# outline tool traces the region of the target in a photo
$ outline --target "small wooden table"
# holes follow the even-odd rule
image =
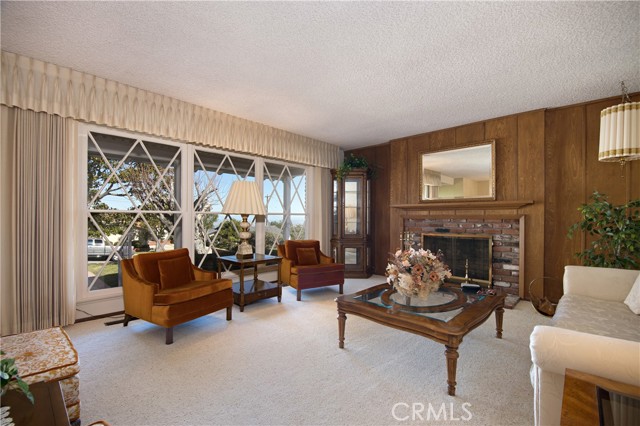
[[[344,349],[344,339],[346,316],[348,312],[384,325],[423,336],[445,345],[446,349],[448,394],[455,395],[458,348],[464,336],[487,320],[491,313],[495,311],[496,325],[496,338],[502,338],[502,329],[505,295],[500,289],[496,289],[496,295],[478,295],[474,293],[464,293],[457,284],[445,284],[425,302],[413,298],[409,299],[400,295],[387,284],[381,284],[350,295],[344,295],[337,298],[339,334],[339,347]]]
[[[252,258],[240,259],[233,255],[229,256],[222,256],[218,258],[218,275],[221,276],[223,265],[237,266],[240,270],[240,278],[239,282],[233,284],[233,291],[234,303],[240,307],[242,313],[245,305],[250,304],[258,300],[274,297],[278,297],[278,302],[281,302],[282,293],[280,271],[280,264],[283,257],[259,254],[254,254]],[[258,265],[266,265],[268,264],[277,264],[278,268],[277,282],[275,283],[258,279]],[[245,268],[253,267],[254,272],[252,280],[245,281]]]
[[[565,376],[560,424],[564,426],[594,426],[615,424],[608,393],[619,394],[617,401],[621,402],[620,396],[625,396],[630,406],[618,406],[616,412],[617,416],[627,411],[632,413],[640,398],[640,387],[630,384],[620,382],[571,369],[565,369]],[[599,393],[603,395],[602,405],[599,404]],[[637,400],[631,404],[630,400]]]
[[[15,426],[69,426],[69,421],[59,382],[54,380],[53,382],[40,382],[29,385],[29,389],[34,397],[34,404],[31,403],[26,396],[20,392],[12,389],[6,395],[2,397],[2,406],[10,406],[10,416],[13,420]]]

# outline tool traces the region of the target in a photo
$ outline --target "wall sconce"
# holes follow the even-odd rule
[[[626,89],[624,82],[621,82],[622,98],[622,103],[602,110],[601,115],[599,151],[598,157],[599,161],[607,162],[618,161],[623,167],[625,162],[640,159],[640,102],[631,102]]]
[[[248,221],[248,215],[266,215],[265,208],[256,182],[250,181],[234,181],[223,206],[222,213],[227,214],[240,214],[242,219],[241,225],[241,230],[238,235],[241,241],[236,252],[236,257],[240,259],[253,258],[253,249],[248,241],[252,235],[249,231],[250,224]]]

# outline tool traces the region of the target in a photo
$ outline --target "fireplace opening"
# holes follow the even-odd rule
[[[487,286],[492,285],[492,248],[493,244],[491,235],[475,234],[457,234],[427,233],[422,235],[422,247],[436,254],[439,250],[443,253],[445,263],[450,267],[452,274],[450,281],[461,283],[466,281],[472,283]]]

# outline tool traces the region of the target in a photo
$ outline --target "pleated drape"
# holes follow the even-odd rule
[[[2,233],[2,256],[9,258],[3,262],[2,285],[2,334],[20,333],[73,323],[75,318],[75,297],[74,272],[71,261],[74,251],[73,213],[74,195],[74,156],[75,125],[73,121],[53,115],[14,108],[7,109],[3,106],[3,126],[12,127],[11,131],[3,133],[3,153],[10,153],[9,159],[3,157],[3,166],[11,169],[9,184],[3,182],[3,224],[10,224],[10,230]]]
[[[0,102],[5,105],[45,112],[86,122],[168,138],[173,140],[327,168],[337,168],[341,159],[340,148],[331,144],[202,107],[85,73],[8,52],[2,51],[2,90]]]

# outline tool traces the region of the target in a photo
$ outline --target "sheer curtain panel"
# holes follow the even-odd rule
[[[1,238],[2,276],[1,290],[2,300],[2,335],[20,333],[73,323],[75,318],[74,254],[75,234],[74,184],[76,166],[75,153],[76,129],[73,120],[65,119],[58,116],[2,106],[2,178],[3,204],[1,209],[3,230]]]

